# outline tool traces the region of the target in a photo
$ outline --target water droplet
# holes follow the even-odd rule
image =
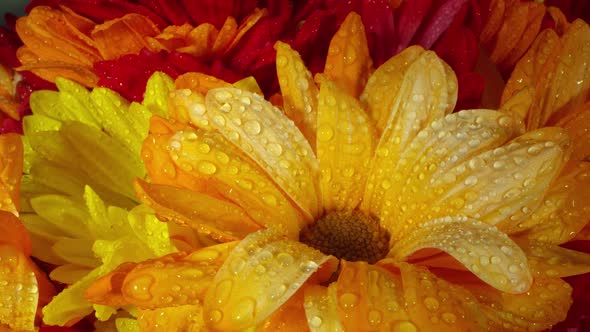
[[[154,277],[148,274],[144,274],[125,282],[123,287],[125,295],[140,301],[147,301],[152,299],[151,288],[155,281]]]
[[[310,326],[317,328],[321,326],[322,322],[322,319],[318,316],[313,316],[309,321]]]
[[[472,186],[476,184],[477,184],[478,180],[476,176],[472,175],[470,176],[469,176],[465,179],[464,184],[468,186]]]
[[[318,140],[321,141],[325,142],[329,141],[333,138],[334,134],[334,132],[333,128],[327,125],[321,125],[318,129]]]
[[[351,308],[355,307],[358,302],[358,296],[354,294],[350,293],[345,293],[340,296],[340,303],[343,307],[348,309]]]
[[[166,162],[162,167],[162,172],[170,178],[175,178],[176,176],[176,171],[175,166],[171,163],[170,162]]]
[[[500,264],[502,261],[500,257],[496,256],[492,256],[490,260],[492,264]]]
[[[451,324],[455,323],[457,318],[456,317],[453,313],[443,313],[442,316],[442,320],[446,322],[447,323]]]
[[[219,115],[215,115],[214,117],[213,115],[212,121],[217,125],[222,127],[225,126],[226,123],[225,118]]]
[[[229,267],[230,271],[235,275],[242,271],[242,270],[245,265],[245,261],[241,258],[236,258],[231,261],[230,260]]]
[[[439,301],[436,299],[432,297],[426,297],[423,302],[425,306],[428,310],[433,311],[437,310],[439,307]]]
[[[302,262],[300,265],[300,271],[304,273],[310,273],[314,271],[318,268],[318,264],[316,262],[312,261],[305,261],[307,262]]]
[[[260,264],[258,265],[254,268],[255,273],[260,274],[258,275],[263,275],[267,270],[265,266]]]
[[[254,313],[256,302],[253,298],[247,297],[239,302],[234,308],[232,315],[232,320],[237,323],[243,324],[247,322],[251,322],[254,318]]]
[[[209,145],[205,143],[201,143],[203,144],[199,144],[197,149],[200,153],[205,154],[209,153],[210,151],[211,150]]]
[[[275,156],[279,156],[283,153],[283,149],[281,145],[277,143],[269,143],[266,147],[269,152]]]
[[[208,315],[208,318],[211,323],[216,324],[214,323],[219,323],[223,318],[223,314],[220,310],[214,309],[216,310],[211,310]]]
[[[229,156],[225,153],[221,151],[217,151],[215,155],[218,161],[222,163],[223,164],[227,164],[229,161]]]
[[[294,259],[293,256],[287,253],[280,253],[277,255],[277,259],[281,266],[286,267],[293,263]]]
[[[233,281],[227,279],[222,281],[216,286],[215,291],[215,300],[216,298],[218,304],[221,305],[225,303],[229,300],[233,287]]]
[[[212,163],[208,161],[200,161],[198,165],[198,171],[204,174],[209,175],[216,173],[217,169],[217,167]]]
[[[394,323],[393,322],[392,331],[395,332],[417,332],[417,327],[412,322],[406,321],[398,321]]]
[[[244,125],[244,131],[248,134],[253,136],[261,133],[261,126],[259,122],[255,120],[248,120]]]
[[[370,310],[368,314],[368,321],[370,325],[378,325],[381,323],[382,319],[382,315],[380,311],[378,310]]]
[[[267,205],[274,206],[272,207],[277,206],[277,197],[271,194],[264,194],[262,195],[262,199]]]

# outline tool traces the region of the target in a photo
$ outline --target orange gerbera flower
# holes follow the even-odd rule
[[[588,255],[518,237],[510,238],[502,230],[518,229],[523,222],[544,216],[543,200],[569,158],[570,139],[562,128],[544,128],[526,133],[519,118],[489,110],[470,110],[452,113],[458,93],[455,73],[432,52],[412,46],[373,71],[362,23],[358,15],[351,13],[331,41],[325,71],[313,80],[298,54],[285,44],[277,43],[277,69],[283,98],[272,99],[282,110],[255,93],[217,81],[211,82],[198,75],[178,83],[170,101],[171,120],[155,117],[142,151],[150,181],[137,180],[136,189],[141,200],[152,206],[161,218],[190,225],[212,244],[191,252],[178,253],[141,263],[123,264],[89,288],[86,295],[91,302],[110,305],[134,304],[139,308],[138,325],[143,329],[217,330],[278,329],[323,331],[389,329],[398,331],[433,330],[543,330],[563,319],[569,307],[571,288],[558,277],[589,272]],[[588,186],[588,167],[575,173]],[[558,187],[565,195],[577,195],[565,185]]]

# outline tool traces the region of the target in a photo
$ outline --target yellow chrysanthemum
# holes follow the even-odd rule
[[[166,115],[165,99],[173,84],[170,78],[156,73],[149,82],[144,102],[131,104],[112,91],[98,88],[90,91],[75,83],[61,79],[56,80],[59,91],[40,91],[31,95],[31,105],[34,115],[26,117],[24,121],[25,162],[22,192],[24,206],[21,210],[21,217],[33,240],[33,256],[56,266],[50,273],[50,278],[69,286],[43,308],[43,321],[51,325],[70,325],[95,310],[98,320],[107,320],[118,309],[90,304],[82,295],[90,284],[122,263],[140,261],[174,252],[167,225],[160,222],[149,208],[138,204],[132,186],[135,177],[145,177],[145,169],[140,159],[141,144],[148,131],[149,119],[152,114]]]
[[[587,255],[516,236],[525,221],[543,215],[546,194],[564,195],[571,203],[580,198],[566,185],[571,176],[588,183],[588,165],[558,178],[569,157],[570,139],[563,128],[544,128],[527,132],[519,119],[501,112],[480,109],[453,113],[458,85],[453,71],[432,52],[413,46],[373,71],[360,17],[351,13],[332,40],[324,73],[313,80],[297,53],[284,44],[277,43],[277,68],[282,94],[281,110],[257,94],[197,75],[191,84],[181,81],[169,99],[171,119],[152,117],[150,133],[141,150],[150,181],[137,180],[136,189],[141,200],[154,208],[160,218],[188,225],[220,244],[139,263],[124,264],[89,288],[86,295],[91,302],[109,305],[134,304],[139,308],[138,324],[142,329],[211,330],[268,330],[357,331],[366,330],[423,331],[512,330],[544,330],[564,318],[570,303],[571,288],[558,277],[588,272],[590,259]]]

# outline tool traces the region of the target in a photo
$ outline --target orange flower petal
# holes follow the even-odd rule
[[[175,83],[175,87],[177,90],[188,89],[199,93],[204,95],[210,90],[215,88],[224,87],[230,87],[231,84],[213,76],[212,76],[197,72],[191,72],[180,75],[176,78]]]
[[[352,11],[347,17],[331,40],[325,65],[324,74],[347,93],[355,98],[359,97],[365,85],[372,70],[372,60],[369,53],[364,26],[360,16]]]
[[[292,119],[314,149],[316,145],[317,115],[317,100],[318,90],[313,80],[310,72],[306,68],[304,63],[298,53],[287,44],[279,41],[274,46],[277,52],[276,61],[276,69],[283,99],[283,110],[288,117]]]
[[[20,205],[20,197],[21,175],[23,171],[23,147],[20,135],[9,133],[0,136],[0,154],[3,158],[0,161],[0,210],[5,210],[17,215]]]
[[[522,56],[528,49],[535,39],[539,32],[541,27],[541,24],[545,15],[546,8],[543,4],[535,2],[525,2],[520,5],[526,7],[527,7],[526,21],[526,25],[522,34],[510,50],[508,47],[508,52],[501,61],[502,68],[511,68]],[[500,43],[505,43],[508,41],[498,39]],[[498,38],[502,38],[499,35]]]
[[[130,303],[123,296],[122,291],[122,287],[124,280],[128,273],[136,267],[138,263],[127,262],[118,266],[112,271],[106,275],[97,279],[85,291],[84,296],[90,303],[114,306],[122,306]]]
[[[352,210],[356,208],[361,200],[371,158],[374,152],[375,140],[374,130],[367,115],[358,101],[339,88],[337,84],[326,79],[322,81],[318,99],[317,124],[318,128],[317,145],[317,156],[320,166],[320,182],[323,205],[326,210]]]
[[[480,310],[486,315],[493,330],[529,330],[542,331],[565,319],[571,303],[571,286],[561,279],[535,278],[531,288],[524,294],[512,294],[501,292],[485,285],[469,284],[463,284],[478,300],[481,304]]]
[[[212,53],[214,56],[218,56],[224,53],[235,39],[238,33],[238,28],[237,23],[233,17],[227,17],[223,25],[220,29],[216,39],[212,48]]]
[[[333,283],[328,287],[317,285],[312,285],[304,287],[304,307],[309,329],[312,332],[343,332],[344,330],[337,308],[336,285]]]
[[[365,262],[351,262],[343,261],[338,279],[336,283],[336,305],[343,328],[347,331],[356,331],[385,330],[392,329],[398,321],[409,321],[409,316],[404,307],[403,291],[401,278],[378,266],[370,265]]]
[[[217,273],[207,292],[204,303],[204,315],[208,326],[220,330],[240,330],[260,324],[290,298],[313,273],[324,263],[331,260],[331,256],[327,256],[301,243],[289,240],[275,231],[259,231],[245,238],[231,253]]]
[[[190,304],[188,305],[179,305],[174,307],[164,308],[159,308],[151,310],[147,309],[139,309],[137,322],[139,327],[139,331],[149,332],[166,331],[202,331],[205,325],[202,316],[202,306],[199,304]]]
[[[541,277],[558,278],[582,274],[590,272],[590,254],[564,248],[548,243],[537,241],[532,241],[524,240],[519,242],[521,247],[528,257],[529,265],[535,278]]]
[[[21,221],[13,214],[9,212],[0,210],[0,234],[2,234],[2,239],[0,240],[0,244],[6,244],[11,245],[19,249],[26,256],[31,256],[32,250],[31,241],[27,230]]]
[[[286,332],[297,332],[306,331],[308,328],[308,323],[305,315],[304,302],[304,290],[306,286],[304,286],[299,290],[269,317],[257,327],[257,331],[262,332],[273,332],[277,331]]]
[[[573,150],[570,158],[573,160],[586,160],[590,161],[590,143],[590,101],[574,109],[566,116],[557,122],[558,125],[566,129],[572,139]]]
[[[150,47],[145,37],[154,37],[161,32],[154,23],[148,18],[139,14],[132,13],[119,18],[107,21],[103,24],[97,25],[90,35],[96,43],[99,51],[104,60],[110,60],[115,59],[125,54],[129,54],[138,53],[143,47]]]
[[[506,5],[505,0],[491,0],[488,9],[488,18],[483,27],[480,37],[482,44],[487,46],[491,44],[495,35],[501,27],[506,9]]]
[[[463,217],[448,217],[440,219],[436,219],[421,225],[419,229],[414,230],[393,244],[390,255],[399,262],[418,250],[428,248],[436,248],[444,251],[459,261],[468,269],[482,280],[492,286],[505,292],[518,293],[526,291],[531,284],[532,278],[528,269],[526,257],[520,248],[507,236],[494,227],[481,222]]]
[[[587,223],[590,218],[590,162],[572,162],[551,185],[545,195],[543,203],[538,208],[533,210],[528,218],[520,223],[502,228],[507,232],[516,233],[525,230],[524,235],[528,238],[556,244],[564,243],[572,239]]]
[[[39,296],[39,289],[35,275],[28,258],[18,248],[11,245],[4,244],[0,244],[0,324],[6,324],[11,328],[18,331],[33,331]]]
[[[219,241],[230,241],[242,238],[250,233],[260,229],[258,225],[248,217],[247,213],[240,207],[228,201],[218,199],[208,195],[180,188],[164,185],[150,184],[137,179],[135,185],[137,194],[141,201],[153,208],[158,216],[165,220],[172,221],[189,226],[201,234],[206,235]]]
[[[513,5],[508,7],[504,15],[504,18],[501,26],[496,35],[496,42],[490,53],[490,59],[495,63],[503,63],[511,52],[516,52],[515,47],[521,39],[527,27],[529,10],[529,4],[517,2]],[[536,6],[544,6],[541,4],[536,4]],[[532,37],[536,36],[536,31]],[[539,24],[537,28],[540,28],[540,21]]]
[[[232,88],[220,88],[214,90],[210,90],[206,97],[207,113],[213,127],[220,132],[228,140],[256,162],[303,211],[308,219],[312,219],[321,215],[321,206],[319,201],[318,164],[311,147],[302,134],[289,118],[281,111],[257,94]]]
[[[229,45],[225,48],[224,52],[227,53],[232,50],[246,33],[263,17],[268,15],[266,7],[262,9],[255,8],[249,16],[245,18],[237,29],[237,33],[233,37],[233,39]],[[219,51],[222,52],[222,42],[228,41],[232,35],[232,31],[228,31],[228,35],[223,37],[216,46]],[[229,22],[228,27],[229,26],[231,27],[232,22]],[[227,20],[224,24],[224,27],[227,22],[228,24]]]
[[[466,290],[437,277],[424,268],[403,263],[399,265],[406,307],[412,322],[416,325],[418,331],[475,331],[484,330],[486,325],[486,319],[479,309],[476,298]]]
[[[186,52],[198,58],[207,59],[213,55],[212,53],[216,40],[218,36],[219,32],[212,24],[204,23],[199,25],[191,31],[188,35],[187,42],[188,46],[193,48],[190,52]],[[183,52],[182,47],[177,51]]]
[[[409,67],[403,77],[403,81],[393,103],[388,121],[377,146],[372,162],[361,208],[371,214],[386,217],[380,213],[387,201],[393,202],[394,197],[390,195],[396,188],[391,187],[391,180],[395,173],[396,164],[400,160],[398,156],[404,153],[412,141],[421,130],[453,110],[457,97],[457,82],[454,73],[431,51],[425,51]]]
[[[393,106],[402,84],[404,75],[409,67],[425,50],[420,46],[410,46],[395,56],[391,58],[375,70],[369,78],[362,94],[359,99],[367,105],[367,110],[369,114],[374,121],[380,133],[382,132],[387,124]]]

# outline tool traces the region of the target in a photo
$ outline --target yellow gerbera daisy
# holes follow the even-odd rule
[[[205,86],[196,80],[192,89],[178,89],[170,95],[170,121],[154,116],[142,153],[150,180],[135,182],[140,199],[154,208],[161,218],[189,225],[220,244],[135,264],[124,264],[91,286],[85,295],[92,302],[110,305],[135,304],[139,309],[138,323],[142,329],[211,330],[294,330],[331,331],[392,330],[396,331],[437,330],[544,330],[564,318],[569,306],[571,288],[558,277],[589,271],[589,256],[557,247],[538,246],[516,238],[524,250],[500,229],[519,224],[542,209],[542,200],[568,160],[570,141],[564,129],[544,128],[524,133],[523,122],[505,113],[481,109],[453,113],[458,86],[453,71],[432,52],[412,46],[372,72],[363,26],[357,14],[350,14],[332,40],[324,73],[318,76],[319,89],[296,52],[283,43],[277,43],[277,68],[283,97],[271,99],[282,106],[281,110],[257,94],[218,82]],[[588,168],[575,174],[587,182]],[[565,185],[560,192],[570,193]]]

